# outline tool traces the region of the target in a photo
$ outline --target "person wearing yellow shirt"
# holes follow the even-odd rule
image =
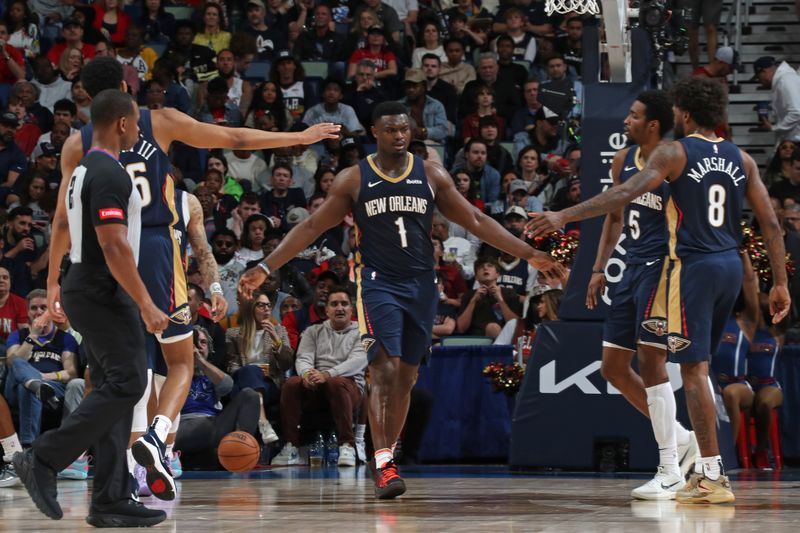
[[[222,25],[222,8],[218,3],[212,2],[207,2],[204,7],[203,16],[204,30],[194,36],[193,43],[211,48],[218,53],[222,50],[229,48],[231,36],[229,32],[223,30]]]

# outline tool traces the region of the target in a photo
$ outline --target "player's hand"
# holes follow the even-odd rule
[[[65,322],[67,318],[61,303],[61,298],[60,285],[55,284],[53,285],[48,285],[47,289],[48,301],[48,311],[50,316],[54,322],[61,323]]]
[[[260,267],[256,266],[244,272],[239,281],[238,289],[239,295],[248,300],[252,299],[253,292],[267,280],[267,273]]]
[[[546,276],[560,278],[558,279],[564,278],[566,274],[566,270],[564,266],[547,253],[535,249],[532,257],[528,259],[528,263],[534,268],[541,272]]]
[[[530,219],[525,228],[525,234],[530,237],[534,237],[546,235],[550,233],[559,231],[565,224],[562,217],[558,212],[549,211],[545,212],[528,212]]]
[[[330,123],[320,123],[312,126],[300,133],[301,144],[309,145],[325,139],[338,139],[341,128],[341,125]]]
[[[222,294],[216,293],[212,293],[211,298],[211,317],[214,322],[219,322],[225,315],[227,311],[228,306],[227,302]]]
[[[790,310],[791,299],[786,285],[776,285],[771,288],[769,295],[770,314],[772,315],[772,323],[777,324],[785,318]]]
[[[140,310],[140,314],[148,333],[154,334],[163,332],[168,327],[169,320],[168,316],[154,305],[151,301]]]
[[[586,298],[586,307],[592,311],[598,303],[598,294],[602,295],[606,285],[606,280],[605,273],[593,273],[590,279],[590,284],[589,282]]]

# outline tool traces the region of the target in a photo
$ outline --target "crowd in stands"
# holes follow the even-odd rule
[[[0,238],[0,338],[8,355],[4,394],[19,413],[22,445],[29,445],[40,429],[41,409],[59,408],[85,365],[78,334],[64,324],[33,325],[46,302],[45,285],[49,229],[61,180],[59,157],[66,138],[90,121],[90,99],[80,81],[81,66],[97,57],[114,57],[124,65],[126,84],[142,108],[172,107],[210,124],[275,131],[300,131],[321,121],[342,124],[342,137],[316,145],[262,150],[198,149],[175,143],[170,151],[176,187],[192,192],[202,205],[204,229],[217,263],[229,313],[219,324],[210,319],[207,287],[191,257],[187,263],[191,317],[195,325],[196,371],[176,446],[190,453],[209,448],[234,427],[259,435],[266,445],[279,439],[285,443],[276,460],[291,465],[303,440],[297,428],[306,411],[328,404],[340,446],[339,464],[352,464],[363,456],[366,359],[355,323],[357,291],[353,268],[357,230],[350,219],[325,233],[292,261],[273,272],[253,301],[239,301],[236,284],[243,271],[276,248],[289,230],[319,209],[338,173],[374,151],[371,114],[377,102],[397,99],[407,105],[412,122],[411,153],[446,166],[460,193],[475,207],[489,213],[520,238],[529,212],[562,209],[580,201],[580,150],[582,31],[598,19],[575,14],[546,16],[544,0],[229,0],[214,2],[150,0],[11,0],[2,2],[0,30],[0,200],[4,226]],[[510,344],[523,331],[556,317],[564,279],[546,279],[524,262],[491,248],[461,227],[436,214],[432,236],[441,297],[433,341],[454,334],[489,336]],[[774,163],[775,187],[796,199],[800,192],[800,155],[783,144]],[[725,79],[735,61],[720,49],[702,74]],[[781,213],[791,230],[800,227],[797,203]],[[411,412],[431,403],[417,390]],[[413,461],[417,450],[405,445],[403,452]]]

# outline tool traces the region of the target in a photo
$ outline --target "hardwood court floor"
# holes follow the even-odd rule
[[[233,533],[329,531],[426,532],[433,531],[460,532],[575,531],[667,533],[761,531],[770,533],[797,531],[800,526],[800,474],[786,470],[775,476],[740,477],[733,483],[738,499],[736,505],[716,506],[684,506],[669,502],[633,502],[628,492],[642,482],[642,476],[622,477],[514,474],[501,467],[423,467],[404,471],[409,491],[396,501],[381,502],[374,499],[372,483],[363,468],[313,472],[302,466],[260,471],[249,476],[188,473],[179,482],[179,501],[172,505],[149,498],[142,499],[147,504],[167,510],[170,518],[154,530]],[[60,481],[59,494],[65,517],[57,522],[48,520],[36,510],[23,488],[0,489],[0,532],[85,531],[92,529],[85,522],[90,482]]]

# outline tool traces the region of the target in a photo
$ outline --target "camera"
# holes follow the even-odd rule
[[[676,0],[642,0],[638,2],[633,2],[632,7],[638,7],[639,11],[638,21],[635,25],[649,32],[655,55],[671,52],[678,56],[682,55],[688,50],[688,34],[686,24],[691,17],[691,8],[682,8]]]

